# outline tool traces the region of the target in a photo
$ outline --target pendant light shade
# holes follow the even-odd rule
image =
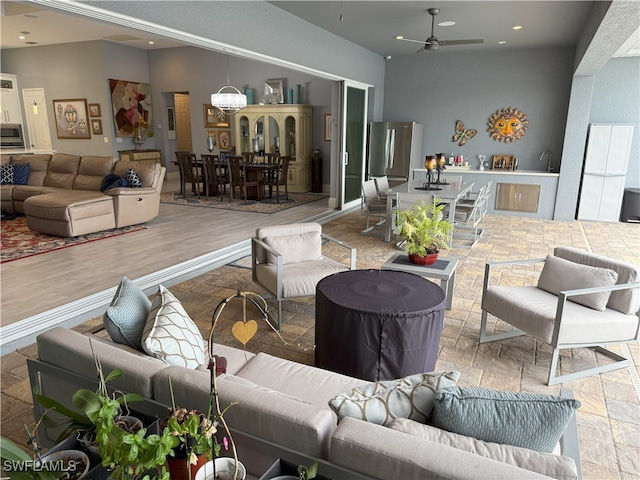
[[[233,115],[243,108],[247,106],[247,100],[246,95],[242,94],[238,89],[230,85],[224,85],[218,92],[211,95],[211,104],[223,112],[227,115]],[[225,89],[233,91],[233,93],[222,93]]]
[[[227,64],[227,84],[218,90],[218,92],[211,95],[211,105],[227,115],[233,115],[247,106],[247,100],[246,95],[240,92],[237,88],[230,85],[229,74],[229,59],[227,54],[226,60]],[[221,93],[225,90],[232,91],[232,93]]]

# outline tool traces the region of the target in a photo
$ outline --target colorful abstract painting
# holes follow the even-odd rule
[[[109,79],[109,84],[112,102],[114,123],[117,137],[133,137],[136,131],[140,129],[143,135],[149,137],[153,136],[152,121],[152,115],[151,92],[149,84],[132,82],[123,80]]]

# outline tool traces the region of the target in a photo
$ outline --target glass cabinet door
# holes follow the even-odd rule
[[[285,144],[282,150],[286,156],[291,156],[295,158],[296,154],[296,121],[294,117],[288,116],[285,120],[285,138],[284,140]]]
[[[250,131],[249,120],[246,116],[242,116],[239,121],[241,138],[240,136],[240,146],[239,144],[240,149],[239,153],[245,151],[249,151],[251,147],[250,140]]]
[[[268,145],[265,145],[266,150],[270,153],[279,153],[280,145],[280,128],[278,120],[272,116],[269,116],[269,128],[268,132],[269,136],[267,140]]]

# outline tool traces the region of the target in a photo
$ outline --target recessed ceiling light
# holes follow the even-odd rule
[[[514,30],[519,30],[523,28],[522,26],[518,25],[515,26],[511,28]]]
[[[438,23],[438,26],[445,27],[453,26],[457,24],[456,23],[455,21],[445,21]]]
[[[151,40],[147,43],[151,44],[149,45],[153,45],[155,42]]]
[[[19,39],[21,40],[25,40],[26,39],[26,35],[19,35]]]
[[[501,41],[499,41],[498,44],[506,44],[507,42],[503,40]]]
[[[400,40],[405,38],[404,37],[403,35],[399,35],[394,38]]]

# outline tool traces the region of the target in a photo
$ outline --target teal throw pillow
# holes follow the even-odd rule
[[[106,331],[114,342],[130,346],[142,351],[142,336],[147,318],[151,309],[151,302],[140,287],[126,277],[123,277],[117,289],[113,299],[110,305],[107,309],[103,317],[103,321]]]
[[[485,388],[452,386],[444,388],[436,392],[434,398],[434,409],[433,426],[455,433],[472,437],[483,441],[516,446],[547,453],[552,452],[566,428],[576,409],[580,407],[580,401],[557,396],[530,393],[508,392]]]

